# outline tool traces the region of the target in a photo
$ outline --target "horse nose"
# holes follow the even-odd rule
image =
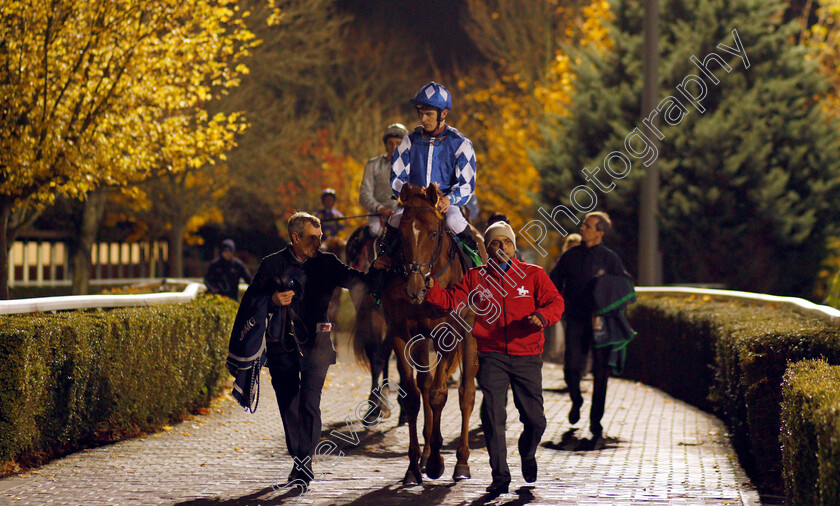
[[[414,294],[409,293],[406,289],[406,293],[411,303],[417,305],[422,304],[425,298],[426,290],[424,289],[418,293]]]

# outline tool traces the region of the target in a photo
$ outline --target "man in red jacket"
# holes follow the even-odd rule
[[[476,295],[485,309],[474,310],[477,318],[472,331],[477,343],[479,366],[477,379],[483,393],[483,400],[480,414],[492,471],[492,483],[486,490],[493,495],[507,493],[511,479],[506,459],[505,428],[508,385],[512,388],[514,401],[524,427],[518,443],[522,464],[522,474],[527,483],[535,482],[537,475],[536,450],[546,426],[543,404],[541,367],[544,342],[544,328],[559,321],[564,311],[564,302],[544,270],[538,266],[521,262],[514,257],[516,247],[514,230],[507,223],[499,222],[489,227],[484,234],[489,260],[487,265],[470,269],[459,284],[445,290],[434,284],[432,277],[426,297],[428,302],[446,311],[457,310],[460,304],[475,304]]]

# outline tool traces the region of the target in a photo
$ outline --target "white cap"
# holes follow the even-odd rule
[[[513,243],[516,248],[516,240],[514,232],[511,226],[507,223],[503,221],[499,221],[487,228],[484,234],[485,245],[489,245],[495,237],[503,236],[509,238]]]

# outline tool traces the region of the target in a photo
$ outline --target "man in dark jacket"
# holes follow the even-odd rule
[[[425,300],[444,310],[451,310],[474,300],[471,294],[488,299],[499,311],[476,311],[476,321],[472,331],[477,343],[479,367],[477,379],[482,391],[481,420],[492,471],[492,482],[486,491],[494,495],[508,492],[511,476],[506,460],[505,424],[508,386],[512,389],[514,401],[524,427],[518,443],[524,480],[530,483],[537,479],[536,449],[546,428],[542,391],[542,353],[544,345],[544,328],[559,321],[564,311],[564,302],[542,268],[514,259],[515,236],[511,226],[504,222],[497,222],[489,227],[484,234],[489,260],[487,265],[470,269],[459,283],[448,289],[442,289],[432,281]]]
[[[334,289],[339,286],[349,289],[355,283],[365,281],[365,274],[342,263],[335,255],[319,250],[322,233],[319,219],[307,213],[298,212],[289,219],[288,228],[291,245],[262,259],[258,270],[243,299],[239,312],[246,308],[251,314],[238,314],[231,340],[231,357],[235,354],[243,339],[258,339],[263,336],[247,331],[261,323],[251,321],[262,313],[260,304],[267,305],[268,320],[264,334],[267,360],[283,423],[287,448],[295,464],[289,478],[290,482],[301,480],[308,484],[313,478],[312,459],[321,434],[321,395],[328,368],[336,362],[336,352],[331,339],[332,323],[327,320],[328,305]],[[373,264],[376,269],[387,266],[388,260],[384,258]],[[249,395],[234,396],[244,405],[248,404]]]
[[[227,239],[222,242],[221,255],[212,261],[205,275],[204,280],[208,293],[223,295],[237,301],[239,300],[239,283],[240,279],[249,284],[252,278],[251,274],[243,262],[234,256],[236,250],[234,240]]]
[[[611,347],[593,347],[593,319],[596,310],[593,290],[598,276],[611,275],[627,277],[632,283],[632,278],[614,252],[602,244],[603,237],[612,228],[609,216],[603,212],[594,212],[586,215],[580,230],[583,243],[567,250],[560,258],[550,274],[551,279],[566,301],[566,311],[563,318],[565,325],[565,338],[564,375],[572,402],[568,420],[573,424],[579,421],[583,399],[580,388],[580,383],[586,364],[588,353],[592,349],[594,384],[590,420],[590,430],[595,442],[604,434],[601,422],[604,413],[608,374],[608,364]]]

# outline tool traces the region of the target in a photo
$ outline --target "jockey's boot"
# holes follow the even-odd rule
[[[477,244],[472,234],[471,228],[467,227],[460,233],[456,236],[461,243],[465,251],[472,262],[473,268],[482,265],[482,262]]]
[[[398,229],[386,224],[384,233],[380,239],[377,251],[377,258],[380,256],[389,256],[395,250],[400,238],[400,233]],[[369,280],[369,292],[372,296],[376,307],[381,307],[381,298],[384,287],[384,283],[385,269],[374,270]]]

